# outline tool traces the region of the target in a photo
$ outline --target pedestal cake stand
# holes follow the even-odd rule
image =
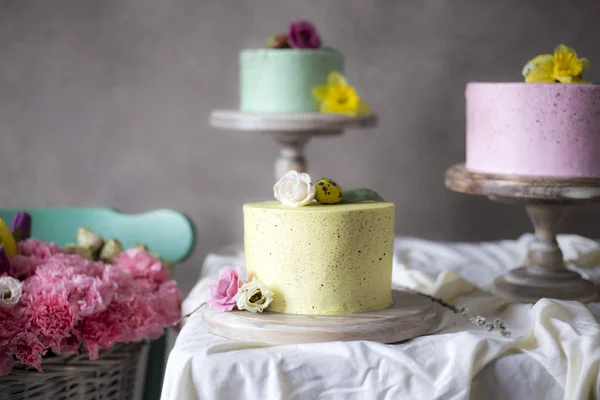
[[[469,171],[464,164],[457,164],[446,171],[446,186],[453,191],[474,195],[483,195],[495,201],[524,205],[535,229],[535,237],[529,248],[525,265],[510,272],[494,281],[493,290],[495,294],[514,301],[534,302],[544,297],[566,300],[593,301],[598,297],[595,285],[591,282],[582,278],[579,274],[566,268],[562,252],[556,240],[559,223],[569,206],[587,203],[600,202],[600,179],[586,178],[540,178],[503,175],[481,174]]]
[[[341,114],[325,114],[321,113],[289,114],[249,113],[232,110],[214,110],[210,117],[211,126],[222,129],[272,134],[281,147],[280,153],[275,163],[275,175],[276,181],[289,170],[306,171],[306,159],[304,153],[304,148],[307,142],[313,137],[320,137],[341,135],[346,128],[357,128],[374,127],[377,123],[376,115],[352,117]]]
[[[203,307],[204,326],[208,331],[233,340],[256,341],[271,345],[276,345],[338,341],[367,340],[383,343],[394,343],[431,333],[439,326],[443,310],[429,299],[418,294],[395,288],[392,293],[394,304],[386,309],[370,312],[342,315],[320,316],[299,315],[275,313],[267,311],[254,314],[247,311],[215,312],[207,307]]]

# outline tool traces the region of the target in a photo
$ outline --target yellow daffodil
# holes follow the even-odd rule
[[[575,50],[565,45],[560,44],[555,50],[553,55],[549,54],[540,55],[529,61],[523,69],[522,73],[527,83],[552,83],[556,82],[563,83],[587,83],[580,78],[582,74],[590,65],[589,61],[585,58],[578,58]]]
[[[318,86],[313,88],[313,94],[320,104],[320,111],[323,113],[339,113],[351,116],[364,115],[370,114],[370,109],[368,105],[362,101],[352,86],[349,86],[344,76],[338,72],[329,72],[327,80],[327,84],[323,86]]]

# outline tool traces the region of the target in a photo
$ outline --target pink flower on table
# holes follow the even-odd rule
[[[14,354],[23,364],[31,366],[41,372],[41,356],[46,353],[46,349],[36,335],[30,332],[20,332],[11,339],[9,343],[9,352]]]
[[[308,21],[297,21],[299,22],[292,23],[289,28],[288,38],[288,42],[293,48],[306,49],[316,49],[321,47],[321,39],[314,25]]]
[[[162,261],[145,251],[139,248],[133,248],[121,253],[114,262],[114,264],[131,273],[133,278],[144,278],[156,284],[160,284],[168,280],[170,275],[165,265]]]
[[[239,288],[243,283],[240,279],[241,271],[239,267],[234,270],[228,267],[225,267],[220,271],[218,280],[209,288],[210,291],[208,301],[209,306],[216,311],[221,312],[230,311],[235,308],[238,295]]]

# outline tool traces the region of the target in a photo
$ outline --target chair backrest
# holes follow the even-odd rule
[[[17,212],[27,211],[32,217],[32,237],[42,240],[56,243],[60,246],[76,242],[76,232],[79,227],[86,226],[98,233],[105,238],[114,237],[120,240],[125,248],[129,248],[140,242],[146,244],[151,251],[170,261],[181,261],[191,254],[195,243],[195,230],[192,221],[181,213],[173,210],[161,209],[139,214],[125,214],[110,208],[37,208],[33,209],[0,209],[0,216],[8,225]]]

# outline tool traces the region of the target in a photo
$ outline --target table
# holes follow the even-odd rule
[[[506,339],[496,331],[488,332],[470,323],[460,315],[446,313],[437,333],[399,344],[387,345],[366,341],[277,346],[269,347],[259,342],[230,341],[204,331],[199,313],[192,315],[186,322],[169,357],[162,396],[162,400],[263,398],[268,399],[489,399],[582,399],[600,395],[598,368],[600,361],[600,303],[583,304],[578,302],[543,299],[534,304],[513,304],[487,293],[495,278],[524,260],[533,235],[525,235],[517,240],[475,244],[463,243],[438,243],[412,238],[398,237],[395,241],[393,282],[443,299],[461,307],[467,307],[471,314],[502,318],[513,335]],[[600,280],[600,243],[574,235],[561,235],[558,239],[568,264],[589,279]],[[223,265],[243,265],[241,254],[210,254],[205,261],[199,282],[184,302],[184,314],[195,308],[204,300],[208,286]]]

